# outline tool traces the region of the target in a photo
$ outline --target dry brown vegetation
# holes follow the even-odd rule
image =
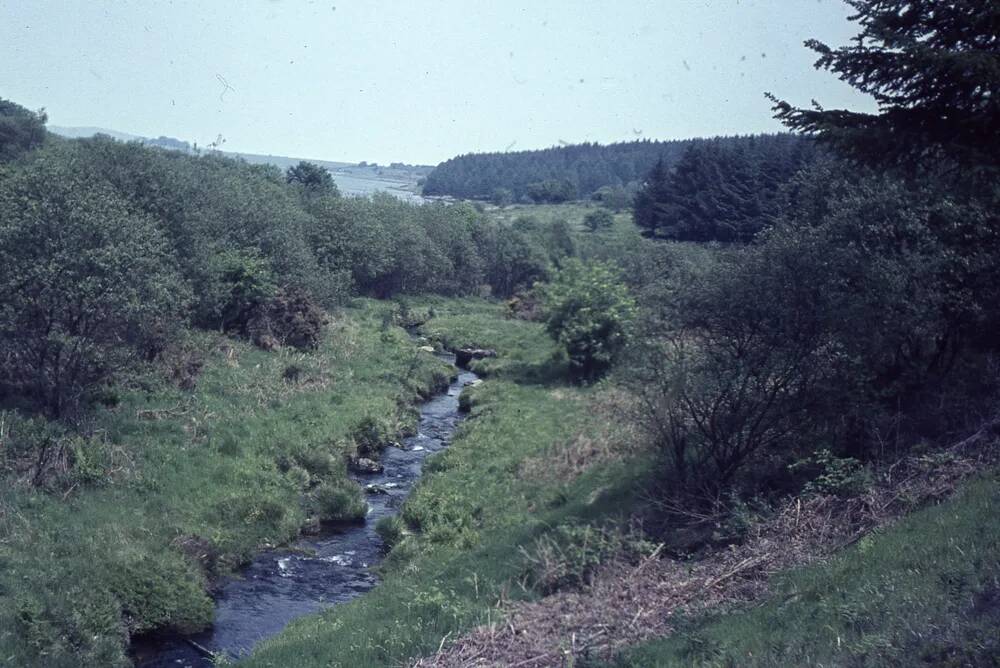
[[[413,668],[465,668],[495,666],[530,668],[573,665],[582,658],[608,659],[620,649],[652,637],[670,634],[675,617],[723,609],[762,599],[769,593],[769,580],[775,573],[823,559],[916,508],[948,498],[963,479],[998,463],[996,443],[1000,423],[994,423],[938,455],[908,458],[881,472],[877,479],[862,495],[846,498],[830,495],[814,495],[790,500],[767,519],[753,525],[743,543],[720,549],[695,562],[662,557],[661,548],[637,564],[616,560],[603,566],[584,591],[562,591],[533,602],[499,602],[495,619],[449,644],[444,638],[438,653],[412,663]]]

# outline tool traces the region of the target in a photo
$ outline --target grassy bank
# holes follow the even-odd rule
[[[591,414],[593,391],[574,388],[558,382],[559,357],[539,324],[505,319],[502,305],[472,300],[410,302],[413,313],[434,313],[421,329],[424,334],[449,346],[472,345],[495,348],[499,357],[475,363],[487,380],[474,390],[471,419],[463,423],[450,448],[427,462],[424,477],[403,509],[401,525],[392,534],[401,536],[382,569],[384,580],[374,591],[353,602],[298,621],[259,648],[246,666],[386,666],[436,650],[443,638],[492,618],[498,599],[536,596],[526,583],[531,571],[526,555],[539,538],[557,529],[591,524],[631,506],[636,471],[617,463],[577,477],[547,475],[546,470],[551,454],[580,433],[597,427]]]
[[[129,635],[159,629],[195,630],[211,622],[212,604],[205,590],[214,578],[232,570],[261,548],[290,540],[308,518],[349,519],[363,503],[359,489],[347,479],[345,461],[360,425],[374,426],[386,439],[416,420],[409,406],[447,380],[448,368],[416,347],[403,330],[387,323],[388,303],[364,302],[336,314],[319,351],[306,354],[283,350],[268,353],[214,334],[194,335],[183,352],[180,366],[191,369],[204,362],[193,389],[185,390],[155,374],[142,378],[130,388],[118,388],[112,407],[98,410],[90,429],[91,437],[74,442],[75,478],[62,487],[45,491],[8,481],[0,488],[0,665],[31,666],[126,665],[124,650]]]
[[[915,513],[883,532],[869,535],[827,563],[791,571],[776,578],[773,597],[762,607],[680,622],[671,637],[640,646],[623,657],[618,666],[682,667],[693,666],[996,666],[1000,648],[1000,484],[996,473],[970,483],[953,499]]]

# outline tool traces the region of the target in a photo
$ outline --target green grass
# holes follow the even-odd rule
[[[420,329],[449,345],[476,345],[497,348],[500,358],[486,361],[491,375],[476,389],[472,418],[462,424],[450,448],[428,460],[423,478],[402,510],[402,526],[383,527],[397,542],[382,568],[384,580],[375,590],[348,604],[297,621],[260,647],[244,664],[251,667],[310,666],[389,666],[436,650],[445,634],[457,634],[496,615],[495,606],[500,597],[532,597],[536,592],[520,586],[529,566],[520,550],[559,526],[591,524],[614,516],[635,504],[637,469],[619,465],[602,467],[568,483],[547,482],[521,474],[523,461],[540,456],[591,424],[585,400],[591,391],[558,385],[552,376],[542,385],[525,368],[549,365],[554,348],[539,324],[503,318],[503,306],[475,300],[416,300],[408,303],[413,312],[432,308],[435,315]]]
[[[796,570],[777,577],[775,593],[763,607],[687,621],[672,635],[631,650],[617,665],[659,667],[720,666],[1000,666],[1000,478],[995,474],[967,484],[954,499],[911,515],[889,529],[867,537],[827,563]]]
[[[570,224],[574,229],[583,230],[583,219],[588,213],[597,209],[598,205],[594,203],[576,201],[559,204],[513,204],[502,209],[493,207],[486,212],[496,220],[507,224],[511,224],[520,217],[530,216],[535,218],[544,225],[548,225],[560,219],[564,220]],[[619,216],[626,216],[629,212],[621,212]]]
[[[291,540],[310,514],[332,519],[357,516],[362,499],[357,486],[347,480],[344,462],[352,431],[373,417],[389,432],[412,425],[416,417],[408,407],[447,379],[448,368],[417,348],[400,328],[382,326],[385,304],[361,301],[358,307],[338,314],[319,352],[266,352],[211,334],[198,335],[196,344],[207,352],[207,365],[194,391],[182,391],[151,376],[136,384],[147,389],[119,390],[121,403],[96,415],[95,436],[85,443],[89,466],[101,474],[65,491],[45,492],[4,481],[0,490],[0,665],[32,666],[127,665],[123,647],[128,634],[166,628],[193,630],[210,623],[213,607],[205,591],[209,579],[234,569],[261,548]],[[299,368],[296,380],[285,379],[290,365]]]
[[[433,317],[419,327],[419,332],[431,340],[448,349],[467,347],[495,349],[498,357],[474,361],[470,366],[483,376],[501,376],[523,383],[553,382],[562,383],[566,376],[566,358],[540,323],[528,322],[511,317],[504,303],[474,299],[422,298],[408,301],[408,305],[414,313],[432,313]]]

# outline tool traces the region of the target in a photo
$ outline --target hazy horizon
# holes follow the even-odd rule
[[[845,45],[857,27],[845,20],[851,9],[839,0],[813,0],[792,4],[757,1],[578,3],[482,3],[471,9],[461,2],[365,3],[219,2],[205,8],[184,0],[157,5],[0,1],[0,52],[9,70],[0,95],[30,108],[46,107],[52,126],[99,127],[150,137],[165,135],[206,145],[222,135],[224,150],[331,160],[435,164],[462,153],[542,148],[565,143],[668,139],[781,131],[763,94],[766,90],[802,105],[814,98],[828,108],[872,109],[874,104],[828,74],[813,70],[815,55],[801,44],[810,37]]]

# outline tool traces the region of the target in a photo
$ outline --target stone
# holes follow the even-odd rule
[[[491,349],[473,348],[461,348],[455,350],[456,361],[456,365],[460,367],[467,367],[472,360],[478,360],[488,358],[493,358],[497,357],[497,352]]]
[[[352,466],[356,472],[366,474],[375,474],[383,472],[384,468],[381,463],[366,457],[360,457],[353,461]]]

